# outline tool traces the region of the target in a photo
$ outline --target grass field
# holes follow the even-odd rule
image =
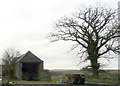
[[[79,74],[84,74],[86,79],[86,82],[96,82],[109,83],[118,83],[118,70],[100,70],[99,73],[100,71],[99,75],[99,79],[96,79],[92,77],[92,71],[90,70],[84,70],[80,71],[51,71],[52,79],[53,80],[61,80],[59,79],[63,78],[65,82],[65,75],[68,74],[76,74],[74,73]]]

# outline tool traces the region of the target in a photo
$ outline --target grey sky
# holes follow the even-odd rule
[[[0,59],[2,56],[3,51],[8,48],[13,48],[17,50],[21,51],[21,53],[25,53],[29,50],[39,57],[43,60],[45,61],[45,68],[52,69],[66,69],[64,68],[71,69],[78,69],[82,67],[77,65],[75,61],[77,61],[77,59],[73,57],[75,57],[74,53],[68,54],[65,53],[70,49],[71,44],[66,42],[59,42],[51,44],[48,44],[48,40],[45,38],[47,34],[53,30],[53,25],[56,20],[65,15],[68,15],[75,11],[76,9],[86,7],[90,5],[96,5],[100,4],[100,5],[112,8],[117,9],[118,4],[117,4],[119,0],[0,0],[0,46],[1,44],[0,53]],[[114,62],[113,65],[109,65],[108,68],[117,68],[117,59],[115,59],[111,61]]]

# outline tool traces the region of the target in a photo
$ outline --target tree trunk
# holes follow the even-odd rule
[[[91,63],[93,74],[94,79],[95,78],[99,78],[99,69],[98,71],[99,67],[99,62],[98,64],[97,59],[93,59],[92,61],[91,59]]]
[[[95,78],[99,78],[99,72],[97,67],[93,67],[93,77]]]

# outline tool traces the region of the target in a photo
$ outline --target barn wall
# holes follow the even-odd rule
[[[43,63],[40,63],[38,66],[38,80],[41,80],[41,73],[43,70]]]
[[[17,61],[15,68],[15,75],[17,79],[22,79],[22,63],[18,63]]]
[[[47,81],[51,80],[51,75],[49,71],[48,70],[44,70],[43,67],[43,63],[39,63],[41,64],[38,64],[38,73],[37,80]],[[15,74],[16,78],[22,80],[22,63],[17,62],[15,68]]]

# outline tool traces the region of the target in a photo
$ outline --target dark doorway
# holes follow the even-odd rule
[[[37,80],[38,72],[39,67],[38,69],[39,63],[23,63],[22,66],[22,79],[25,80],[31,80],[29,81],[33,80]]]

